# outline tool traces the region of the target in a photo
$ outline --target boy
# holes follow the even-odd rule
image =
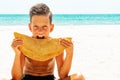
[[[65,47],[66,55],[65,60],[64,57],[64,53],[62,53],[54,58],[46,61],[36,61],[29,58],[23,55],[19,48],[23,43],[22,44],[22,40],[18,39],[14,39],[11,45],[15,53],[15,57],[14,62],[12,69],[12,80],[55,80],[54,73],[53,75],[54,69],[54,64],[55,60],[56,60],[58,71],[58,75],[59,73],[60,80],[84,80],[84,78],[81,74],[81,76],[77,76],[76,74],[69,76],[68,76],[71,66],[73,54],[73,44],[72,42],[65,39],[59,39],[60,46],[61,45]],[[52,24],[52,14],[49,8],[46,4],[40,3],[42,4],[38,4],[32,7],[30,11],[30,18],[29,29],[32,33],[32,37],[38,39],[45,39],[50,38],[49,33],[53,31],[54,27],[54,24]]]

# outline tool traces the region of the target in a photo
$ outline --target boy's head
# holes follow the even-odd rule
[[[38,4],[34,6],[30,9],[30,14],[29,12],[30,18],[30,22],[31,20],[34,15],[38,15],[49,16],[50,22],[51,24],[52,22],[52,13],[47,5],[43,3],[39,3],[41,4]]]
[[[39,4],[38,4],[34,6],[30,9],[30,21],[29,28],[32,33],[34,38],[42,39],[47,38],[49,37],[49,33],[52,32],[52,31],[54,27],[54,25],[52,23],[52,13],[49,8],[46,4],[41,3]]]

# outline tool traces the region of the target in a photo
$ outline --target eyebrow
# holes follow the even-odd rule
[[[49,27],[46,25],[42,25],[44,26],[39,26],[42,27]],[[32,25],[35,27],[40,27],[37,25]]]
[[[42,27],[49,27],[47,25],[43,25]]]

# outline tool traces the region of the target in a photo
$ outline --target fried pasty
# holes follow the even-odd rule
[[[60,54],[64,51],[64,47],[59,44],[59,38],[55,38],[43,39],[37,39],[27,36],[27,35],[16,32],[14,32],[14,34],[15,38],[20,39],[22,39],[23,43],[23,44],[20,48],[20,49],[24,55],[28,57],[29,58],[33,59],[34,60],[41,61],[45,61],[50,59],[54,57],[59,55]],[[71,40],[71,38],[67,38],[65,39]]]

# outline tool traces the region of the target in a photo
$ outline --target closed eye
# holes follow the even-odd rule
[[[42,26],[43,29],[47,29],[49,27],[45,25],[46,26]]]
[[[36,25],[33,26],[34,29],[38,29],[38,26]]]

